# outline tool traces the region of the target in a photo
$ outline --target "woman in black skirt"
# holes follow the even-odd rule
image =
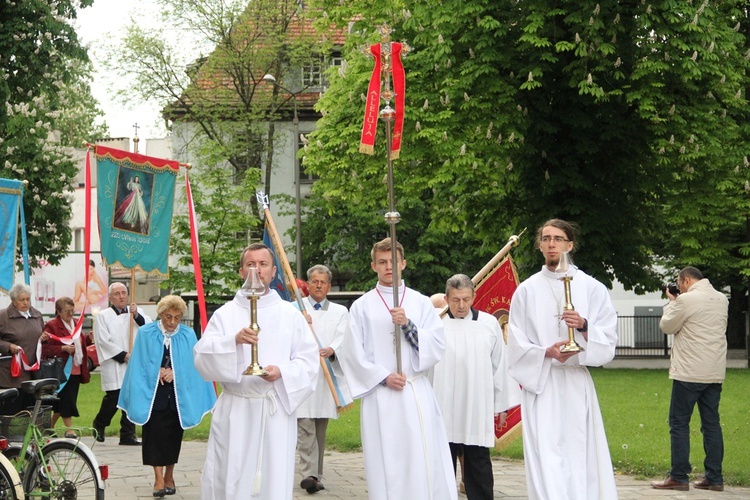
[[[195,331],[180,323],[187,307],[180,297],[169,295],[161,299],[157,306],[158,322],[147,324],[139,329],[119,396],[118,407],[126,411],[130,420],[142,426],[142,456],[144,465],[152,465],[154,472],[153,497],[176,494],[176,487],[173,475],[174,467],[178,461],[184,429],[198,425],[204,415],[210,411],[216,399],[212,384],[203,380],[193,366],[193,347],[197,341]]]
[[[42,343],[42,359],[56,358],[62,358],[63,362],[70,364],[70,371],[66,381],[58,394],[58,400],[53,403],[52,427],[54,427],[59,417],[61,417],[66,428],[65,437],[73,438],[77,437],[74,431],[70,429],[72,422],[72,417],[78,417],[77,399],[79,391],[79,385],[90,382],[87,351],[88,341],[87,336],[82,333],[76,335],[74,314],[75,303],[70,297],[61,297],[56,301],[55,306],[57,316],[46,324],[44,330],[48,335]]]

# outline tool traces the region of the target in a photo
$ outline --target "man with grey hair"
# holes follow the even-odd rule
[[[100,409],[93,422],[97,441],[103,442],[105,438],[105,430],[118,410],[117,403],[130,356],[131,344],[131,331],[134,339],[139,327],[152,321],[133,301],[128,305],[128,289],[122,282],[114,282],[108,288],[111,307],[101,311],[96,315],[94,333],[96,350],[100,364],[101,382],[102,389],[105,393],[101,403]],[[120,445],[141,445],[136,436],[135,425],[127,417],[126,412],[121,410],[120,427]]]
[[[311,494],[324,489],[322,481],[326,433],[329,418],[338,419],[338,411],[325,377],[321,375],[313,394],[301,404],[297,411],[297,449],[300,459],[300,472],[303,478],[299,486]],[[345,400],[351,400],[336,354],[342,342],[348,326],[348,310],[344,306],[328,301],[327,296],[331,288],[332,273],[327,266],[315,265],[307,271],[307,282],[309,294],[303,301],[306,310],[305,317],[317,336],[320,357],[329,360]]]
[[[520,403],[520,391],[517,384],[509,377],[507,370],[504,341],[499,323],[492,315],[472,308],[475,295],[474,285],[467,275],[457,274],[447,280],[445,297],[449,310],[443,318],[446,348],[444,358],[434,367],[433,384],[437,401],[443,413],[453,464],[455,471],[457,457],[463,454],[462,470],[466,495],[470,499],[492,499],[494,482],[490,451],[494,444],[494,425],[495,415],[499,414],[501,426],[507,415],[507,410]]]

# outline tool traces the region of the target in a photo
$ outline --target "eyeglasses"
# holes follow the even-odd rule
[[[553,236],[546,235],[541,237],[541,242],[547,244],[553,241],[556,243],[560,243],[569,242],[570,240],[560,236],[551,237]]]
[[[163,314],[159,317],[164,320],[169,321],[176,321],[178,322],[182,320],[182,315]]]
[[[64,309],[59,312],[62,314],[73,314],[75,312],[74,309]]]

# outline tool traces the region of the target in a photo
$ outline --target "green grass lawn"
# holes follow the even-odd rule
[[[592,375],[595,381],[614,467],[617,473],[649,477],[666,476],[670,465],[670,448],[668,418],[671,384],[666,370],[592,369]],[[725,444],[724,472],[726,484],[750,486],[750,384],[750,370],[729,369],[724,385],[720,410]],[[359,401],[342,413],[339,419],[329,423],[327,438],[328,448],[344,451],[361,450],[359,422]],[[81,386],[78,405],[82,417],[74,420],[74,425],[90,426],[98,410],[102,395],[98,374],[94,373],[91,384]],[[691,460],[696,476],[703,472],[703,452],[699,417],[696,409],[691,425]],[[207,440],[210,416],[197,427],[186,431],[186,440]],[[506,449],[496,455],[512,459],[523,459],[522,442],[520,438]],[[119,414],[107,430],[107,436],[117,436],[119,432]]]

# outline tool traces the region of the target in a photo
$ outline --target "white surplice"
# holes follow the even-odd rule
[[[564,365],[545,356],[546,347],[568,338],[568,328],[559,318],[565,305],[564,284],[559,278],[563,276],[545,268],[522,283],[512,297],[509,321],[508,358],[510,375],[523,387],[522,412],[524,453],[529,498],[549,500],[608,500],[617,498],[614,476],[602,418],[593,381],[586,366],[602,366],[613,359],[617,342],[617,315],[605,286],[575,267],[570,270],[572,303],[581,316],[588,320],[588,342],[576,330],[575,339],[585,350],[571,357]]]
[[[248,300],[238,292],[233,300],[220,308],[214,313],[202,337],[194,348],[196,368],[205,379],[219,382],[223,391],[214,408],[206,455],[206,462],[201,478],[201,497],[206,500],[250,498],[272,500],[291,499],[293,491],[296,439],[296,407],[313,392],[319,372],[318,350],[304,318],[290,303],[283,301],[275,291],[271,290],[258,301],[258,323],[260,327],[258,352],[260,366],[274,365],[279,367],[282,376],[274,382],[269,382],[258,376],[241,375],[251,362],[251,346],[235,344],[235,334],[250,324],[250,305]]]
[[[520,390],[517,383],[508,374],[505,347],[499,322],[491,315],[479,310],[477,320],[472,320],[473,309],[467,318],[457,319],[446,316],[442,319],[445,327],[446,349],[444,357],[434,368],[433,383],[436,397],[443,414],[449,442],[490,448],[494,446],[494,415],[520,404]]]
[[[335,355],[331,363],[338,386],[344,397],[345,401],[351,401],[350,391],[342,372],[338,358],[341,345],[348,326],[349,311],[344,306],[326,300],[326,309],[314,310],[315,301],[311,297],[307,297],[303,301],[307,312],[312,318],[312,326],[322,348],[331,347],[334,351]],[[321,418],[338,419],[338,411],[326,379],[321,373],[314,393],[301,404],[297,410],[297,418]]]
[[[443,326],[428,297],[401,284],[398,294],[407,317],[418,329],[419,351],[413,348],[400,331],[402,370],[408,381],[402,391],[391,390],[380,383],[391,373],[396,372],[394,326],[389,309],[393,307],[392,288],[379,285],[354,302],[350,310],[349,330],[344,340],[340,360],[352,394],[356,398],[362,398],[360,417],[362,442],[369,498],[375,500],[440,500],[457,498],[456,484],[443,420],[430,383],[425,373],[443,357],[445,346]]]
[[[94,329],[95,345],[100,366],[102,391],[120,390],[128,364],[119,362],[112,358],[124,351],[128,354],[131,350],[130,338],[132,314],[128,313],[117,314],[113,308],[109,307],[100,311],[95,317],[96,324]],[[143,317],[145,324],[151,323],[151,318],[147,316],[141,308],[137,308],[138,314]],[[132,328],[133,342],[140,326],[132,320]]]

